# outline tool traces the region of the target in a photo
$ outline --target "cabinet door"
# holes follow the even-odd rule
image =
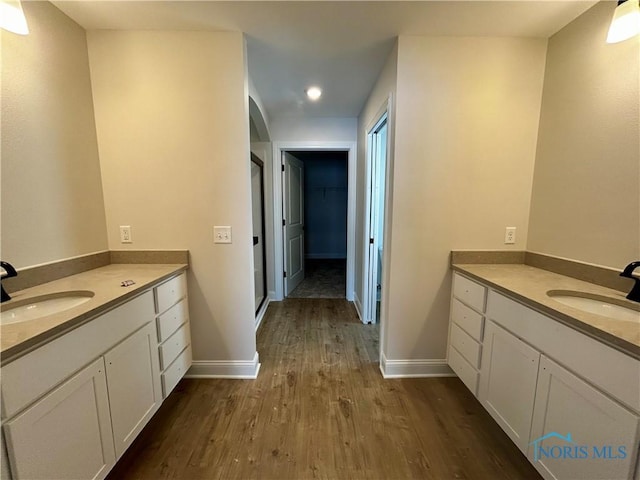
[[[115,461],[113,440],[110,419],[104,364],[102,356],[4,425],[13,479],[89,479],[104,478]]]
[[[148,324],[108,352],[105,356],[108,388],[116,455],[120,457],[153,415],[161,403],[161,394],[157,344],[154,322]]]
[[[638,452],[638,433],[639,417],[570,372],[543,356],[541,361],[528,457],[546,479],[632,479]]]
[[[485,331],[484,348],[482,362],[479,396],[480,401],[496,421],[512,440],[522,451],[526,453],[529,440],[540,355],[538,351],[529,346],[513,335],[490,321]]]

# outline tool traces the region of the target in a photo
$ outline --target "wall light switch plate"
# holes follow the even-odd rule
[[[507,244],[515,244],[516,238],[516,227],[507,227],[506,226],[504,243]]]
[[[131,226],[120,226],[120,239],[121,243],[133,243],[132,241]]]
[[[232,234],[230,226],[214,226],[214,243],[224,243],[228,244],[232,243]]]

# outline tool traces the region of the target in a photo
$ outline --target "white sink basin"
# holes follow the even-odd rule
[[[61,312],[75,307],[88,301],[94,296],[94,292],[88,291],[71,291],[56,293],[19,300],[5,306],[1,307],[0,318],[0,324],[4,325],[32,320]]]
[[[557,290],[552,290],[546,293],[552,299],[563,304],[582,311],[599,315],[618,320],[630,322],[640,323],[640,303],[637,309],[627,301],[588,293]]]

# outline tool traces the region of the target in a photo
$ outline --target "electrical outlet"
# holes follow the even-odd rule
[[[133,243],[132,240],[131,227],[129,226],[120,226],[120,239],[121,243]]]
[[[506,226],[504,243],[507,244],[515,244],[516,240],[516,227],[507,227]]]
[[[231,226],[214,226],[214,243],[225,243],[229,244],[232,243]]]

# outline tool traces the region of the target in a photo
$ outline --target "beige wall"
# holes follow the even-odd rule
[[[195,360],[253,361],[256,350],[254,327],[253,267],[251,225],[248,90],[242,33],[146,31],[92,31],[87,34],[104,189],[109,245],[111,249],[161,249],[184,248],[190,251],[189,285],[191,326]],[[213,225],[232,226],[233,243],[229,245],[213,243]],[[118,225],[131,225],[134,243],[126,246],[119,243]]]
[[[381,110],[386,104],[388,109],[388,133],[387,140],[391,154],[387,164],[391,166],[387,171],[392,182],[392,170],[395,133],[395,109],[394,105],[396,93],[398,52],[396,44],[390,53],[380,74],[368,98],[358,119],[356,207],[355,283],[354,299],[361,312],[364,301],[364,285],[363,268],[365,249],[369,246],[365,242],[366,190],[367,130],[373,127],[372,123],[377,121]],[[390,226],[390,221],[393,191],[389,188],[386,193],[387,201],[385,216],[385,223]],[[381,345],[385,348],[387,331],[386,326],[386,309],[381,312]],[[383,242],[385,246],[385,253],[390,251],[390,238],[385,238]],[[388,290],[384,287],[382,305],[386,307],[388,303],[386,296]],[[385,255],[386,266],[388,264],[389,256]],[[386,276],[382,283],[387,286]],[[391,95],[391,104],[387,103]]]
[[[277,117],[270,120],[270,124],[271,140],[275,142],[289,141],[292,142],[339,142],[343,141],[352,142],[356,140],[357,132],[357,118],[311,117],[304,118],[290,117]]]
[[[1,247],[2,259],[20,268],[107,249],[104,207],[98,155],[85,31],[48,2],[22,2],[30,30],[28,37],[2,31],[1,144]]]
[[[398,63],[393,194],[392,238],[389,275],[388,336],[385,354],[388,359],[444,359],[447,339],[450,287],[449,254],[452,249],[524,249],[526,239],[545,57],[546,41],[540,39],[432,37],[400,36],[398,47]],[[505,226],[517,226],[518,242],[510,247],[503,245]]]
[[[549,40],[537,155],[535,168],[528,245],[529,250],[620,269],[640,256],[640,98],[639,89],[640,37],[617,44],[605,44],[605,38],[616,2],[601,2],[560,31]]]

